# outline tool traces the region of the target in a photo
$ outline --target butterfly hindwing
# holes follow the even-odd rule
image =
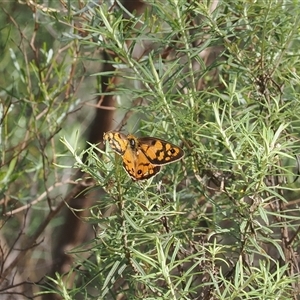
[[[123,157],[123,166],[124,168],[131,177],[135,180],[142,180],[150,178],[155,175],[159,172],[161,168],[160,166],[156,166],[151,163],[144,154],[143,152],[139,151],[138,151],[134,157],[130,151],[126,151]]]

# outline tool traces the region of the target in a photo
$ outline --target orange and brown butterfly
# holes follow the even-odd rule
[[[103,140],[109,142],[111,148],[117,153],[122,156],[124,169],[133,180],[141,180],[148,179],[156,175],[160,170],[162,165],[168,164],[180,160],[184,155],[184,151],[179,147],[166,141],[153,137],[144,137],[138,138],[130,134],[126,135],[122,133],[114,131],[111,131],[104,134]]]

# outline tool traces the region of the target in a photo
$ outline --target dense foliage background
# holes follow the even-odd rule
[[[0,64],[1,164],[0,174],[1,212],[1,299],[299,299],[299,225],[299,115],[299,5],[297,1],[148,1],[98,2],[62,1],[7,1],[1,4]],[[122,160],[102,145],[103,133],[112,129],[132,133],[138,136],[155,136],[182,146],[186,154],[182,161],[163,167],[161,174],[146,182],[133,182],[122,168]]]

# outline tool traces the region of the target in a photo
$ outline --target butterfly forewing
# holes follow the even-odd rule
[[[164,165],[176,161],[180,159],[184,156],[184,151],[179,147],[173,144],[163,140],[155,138],[149,137],[138,138],[139,143],[139,147],[146,156],[151,163],[155,165]]]
[[[112,132],[112,131],[104,134],[103,139],[104,141],[108,141],[110,145],[111,148],[116,152],[121,155],[124,155],[125,152],[128,147],[128,141],[127,136],[119,132]]]

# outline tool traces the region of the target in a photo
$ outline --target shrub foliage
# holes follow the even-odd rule
[[[78,8],[70,1],[53,2],[47,6],[30,2],[3,6],[0,18],[9,22],[1,30],[1,60],[3,65],[1,83],[1,174],[2,220],[1,224],[2,294],[29,295],[36,293],[43,297],[106,299],[296,299],[299,295],[299,202],[298,198],[299,180],[299,72],[298,37],[299,27],[298,4],[292,1],[222,2],[170,0],[136,3],[129,1],[97,4],[91,1]],[[185,157],[180,161],[163,167],[161,172],[149,181],[133,182],[122,168],[122,159],[101,144],[101,137],[90,138],[84,133],[87,127],[94,134],[108,127],[141,136],[155,136],[179,145],[185,150]],[[80,211],[68,205],[66,191],[87,183],[80,195],[94,199],[89,215],[81,218],[80,222],[92,224],[93,237],[78,241],[63,251],[73,260],[67,271],[49,275],[50,245],[57,249],[50,231],[57,232],[58,226],[66,221],[63,216],[57,217],[63,205],[76,214]],[[89,125],[93,111],[108,111],[102,119],[93,119],[99,127]],[[116,101],[114,107],[104,103],[110,96]],[[76,181],[70,175],[77,168],[81,172]],[[47,284],[42,281],[48,273]],[[62,231],[61,237],[71,233]],[[23,9],[25,14],[14,14]],[[116,107],[116,114],[109,114]]]

